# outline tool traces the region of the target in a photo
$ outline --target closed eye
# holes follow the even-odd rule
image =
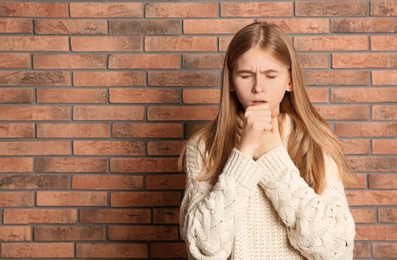
[[[250,75],[241,75],[242,80],[243,79],[247,79],[253,77],[253,74],[248,74]]]

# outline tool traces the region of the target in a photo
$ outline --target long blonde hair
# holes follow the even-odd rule
[[[293,92],[286,92],[280,104],[280,111],[290,116],[292,123],[292,129],[287,146],[288,153],[305,181],[319,194],[323,191],[326,186],[324,151],[335,160],[341,179],[344,183],[354,183],[354,179],[345,160],[341,146],[337,137],[325,121],[312,106],[305,89],[298,57],[295,49],[291,40],[277,25],[257,22],[249,25],[237,32],[230,43],[225,56],[223,71],[220,107],[217,117],[206,127],[197,132],[192,138],[198,138],[199,143],[204,143],[204,155],[205,172],[196,179],[200,181],[216,182],[236,144],[236,118],[238,110],[242,109],[235,92],[230,92],[230,83],[232,71],[239,57],[251,48],[258,47],[271,53],[278,60],[290,69]],[[180,158],[180,166],[183,161],[185,149]]]

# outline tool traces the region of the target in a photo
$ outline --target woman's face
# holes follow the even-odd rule
[[[292,91],[292,84],[290,78],[289,68],[284,65],[275,59],[270,52],[265,51],[258,47],[250,49],[237,59],[237,61],[232,73],[231,87],[231,91],[236,91],[237,96],[241,104],[245,109],[250,106],[254,106],[264,103],[268,103],[273,115],[274,114],[278,114],[280,102],[283,98],[286,91]]]

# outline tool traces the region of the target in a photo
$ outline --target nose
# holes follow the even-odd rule
[[[252,93],[258,93],[263,92],[265,88],[264,83],[264,81],[263,81],[260,73],[256,73],[258,74],[255,74],[254,80],[254,84],[252,88]]]

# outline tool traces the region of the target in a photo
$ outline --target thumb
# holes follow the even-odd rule
[[[276,117],[273,117],[271,122],[272,126],[272,132],[275,133],[279,133],[278,118],[278,116],[274,116]]]

